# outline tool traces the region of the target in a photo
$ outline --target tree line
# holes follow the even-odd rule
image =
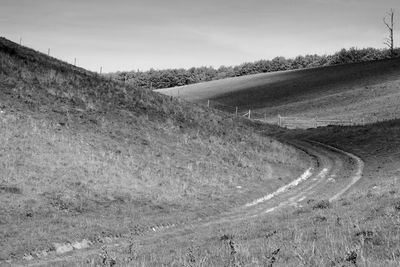
[[[261,60],[253,62],[244,63],[237,66],[222,66],[218,68],[208,67],[193,67],[189,69],[174,69],[139,71],[119,72],[107,74],[115,80],[121,81],[133,86],[142,88],[157,89],[174,87],[226,78],[252,74],[263,73],[286,70],[292,70],[309,68],[361,62],[377,60],[400,56],[400,49],[396,49],[393,52],[388,49],[380,49],[370,48],[358,49],[353,47],[349,49],[343,49],[332,55],[314,55],[298,56],[294,58],[276,57],[271,60]]]

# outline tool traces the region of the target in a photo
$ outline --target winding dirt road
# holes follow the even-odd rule
[[[312,160],[311,166],[299,177],[290,183],[267,195],[242,206],[219,215],[187,224],[162,226],[155,227],[144,235],[137,238],[135,242],[141,247],[141,251],[146,251],[154,249],[154,243],[165,244],[177,244],[183,240],[190,240],[194,235],[207,237],[212,230],[223,224],[229,223],[230,225],[247,220],[251,220],[257,217],[266,216],[281,209],[295,208],[300,207],[310,199],[335,201],[348,192],[349,189],[361,178],[364,165],[362,160],[357,156],[333,147],[313,141],[290,141],[292,145],[302,150],[308,154]],[[25,262],[21,261],[16,265],[33,266],[45,266],[64,265],[68,262],[75,262],[83,260],[89,256],[101,253],[100,247],[92,247],[85,250],[77,250],[70,253],[72,254],[58,256],[54,255],[44,259]],[[113,243],[107,244],[105,249],[113,251],[113,249],[120,250],[128,247],[130,243],[125,240],[118,240]]]

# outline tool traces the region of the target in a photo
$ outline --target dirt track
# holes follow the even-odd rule
[[[141,247],[141,253],[148,253],[154,249],[155,242],[160,246],[171,245],[178,246],[194,236],[208,237],[212,230],[223,224],[233,224],[267,215],[281,209],[293,209],[301,206],[310,199],[315,200],[325,200],[334,201],[338,199],[348,191],[352,185],[358,181],[361,177],[363,168],[363,163],[361,159],[356,156],[336,148],[312,141],[292,141],[291,143],[298,148],[306,152],[312,159],[312,165],[298,178],[274,192],[261,198],[255,200],[245,205],[217,216],[193,222],[189,224],[157,227],[143,236],[135,238],[135,242]],[[11,265],[42,266],[73,264],[90,256],[97,255],[102,252],[101,248],[95,246],[90,249],[72,252],[72,253],[59,256],[54,255],[44,259],[27,262],[22,261]],[[128,240],[118,240],[105,246],[107,250],[112,250],[120,251],[129,246]]]

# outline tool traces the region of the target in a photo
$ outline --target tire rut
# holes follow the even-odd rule
[[[313,141],[307,140],[305,141],[293,141],[291,144],[307,153],[309,157],[313,160],[309,168],[310,176],[299,177],[299,182],[295,186],[291,186],[283,189],[278,189],[276,194],[272,193],[272,197],[266,197],[255,200],[249,204],[237,208],[222,214],[218,217],[213,217],[184,224],[161,226],[154,226],[153,229],[143,236],[139,238],[144,246],[149,246],[153,243],[169,240],[183,239],[198,231],[208,231],[210,227],[225,223],[235,223],[261,216],[271,213],[283,208],[287,208],[291,206],[296,206],[310,198],[321,198],[321,194],[330,201],[334,201],[347,192],[361,177],[364,164],[361,159],[354,155],[336,148],[320,143]],[[91,248],[83,251],[77,251],[70,255],[57,256],[53,258],[40,260],[32,262],[20,262],[20,265],[31,266],[47,266],[71,260],[81,259],[101,252],[101,248]],[[332,185],[329,180],[330,178],[340,176],[345,180],[349,182],[342,186]],[[108,249],[130,246],[128,242],[123,240],[118,240],[117,242],[107,245]],[[345,164],[349,158],[353,160],[354,164],[350,166]]]

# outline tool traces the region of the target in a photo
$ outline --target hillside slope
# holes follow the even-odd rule
[[[187,221],[217,213],[243,203],[272,190],[296,176],[308,161],[302,152],[264,136],[255,133],[256,124],[236,119],[216,110],[207,109],[152,92],[127,86],[65,63],[1,38],[0,43],[0,134],[0,241],[0,259],[21,258],[23,254],[32,255],[39,251],[51,251],[55,249],[54,243],[74,242],[86,238],[93,242],[104,242],[105,238],[140,235],[155,225]]]
[[[233,113],[237,106],[241,110],[251,109],[256,112],[261,113],[268,119],[275,119],[278,114],[285,116],[316,117],[330,119],[336,118],[372,121],[379,119],[391,119],[400,116],[400,110],[397,104],[400,100],[400,58],[384,60],[333,66],[301,70],[252,75],[181,87],[159,90],[159,92],[169,95],[179,96],[194,102],[205,102],[209,99],[216,106]]]
[[[284,210],[271,213],[258,221],[227,227],[220,239],[210,238],[207,243],[193,253],[199,259],[207,259],[213,263],[233,262],[251,266],[323,266],[398,266],[400,253],[399,215],[400,207],[399,179],[400,175],[400,119],[395,119],[377,123],[374,121],[399,117],[400,68],[398,59],[360,64],[346,65],[321,69],[250,76],[236,79],[241,86],[235,87],[235,79],[220,82],[221,87],[213,87],[211,82],[202,85],[210,95],[205,95],[204,99],[211,98],[227,105],[248,105],[244,108],[260,106],[259,110],[274,115],[278,114],[311,117],[366,119],[371,124],[349,127],[333,126],[304,130],[291,130],[276,128],[274,135],[283,140],[315,140],[354,154],[362,159],[365,164],[362,176],[350,189],[347,195],[333,203],[316,201],[312,198],[306,198],[303,203],[293,210]],[[178,88],[181,96],[189,95],[193,101],[202,101],[194,97],[202,92],[199,87]],[[329,178],[330,184],[340,184],[341,175],[333,175]],[[214,88],[221,88],[226,93],[219,95],[217,90],[213,92]],[[267,134],[272,135],[269,126],[265,125]],[[187,260],[181,250],[181,261]],[[222,243],[223,238],[228,239],[230,243]],[[266,95],[272,98],[262,100]],[[329,69],[332,73],[323,73]],[[230,109],[221,105],[221,109]]]
[[[0,38],[0,203],[0,265],[4,265],[6,259],[17,259],[11,263],[29,263],[21,256],[38,258],[49,252],[55,254],[56,243],[72,243],[85,238],[98,245],[108,243],[103,250],[95,250],[92,261],[85,257],[68,256],[67,262],[59,262],[59,266],[115,264],[113,257],[123,266],[198,265],[239,266],[398,266],[400,237],[398,229],[400,194],[398,187],[400,145],[398,120],[359,127],[328,127],[311,130],[290,131],[264,124],[254,123],[229,116],[224,113],[117,83],[19,46]],[[215,215],[264,195],[289,182],[308,162],[308,158],[302,153],[272,139],[271,135],[282,140],[313,139],[339,147],[361,157],[365,162],[365,171],[362,178],[342,200],[332,203],[320,199],[323,195],[302,199],[301,205],[268,213],[239,223],[228,222],[184,240],[166,231],[162,234],[150,231],[154,225],[187,222],[188,227],[199,218]],[[342,175],[337,169],[332,169],[332,176],[327,177],[331,187],[340,186]],[[114,238],[128,240],[126,246],[112,247]],[[151,244],[135,243],[139,235],[150,238]],[[351,158],[345,162],[332,160],[337,167],[354,164]],[[138,255],[147,246],[156,248]]]

